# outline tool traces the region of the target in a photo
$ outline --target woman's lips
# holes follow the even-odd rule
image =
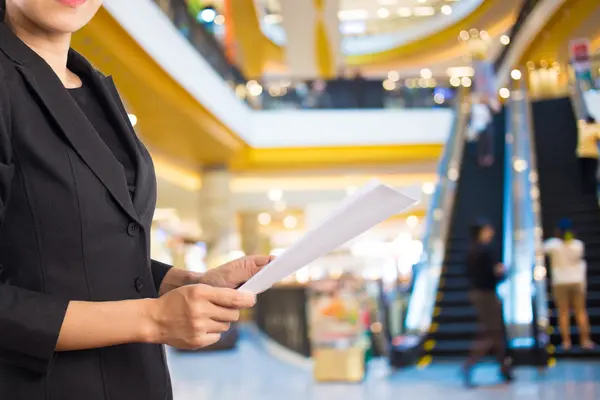
[[[85,3],[88,0],[56,0],[60,3],[66,6],[73,7],[77,7]]]

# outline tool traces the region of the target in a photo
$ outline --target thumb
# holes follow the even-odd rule
[[[274,256],[264,255],[253,255],[255,256],[250,256],[250,258],[257,267],[261,268],[263,267],[274,260],[275,258]]]

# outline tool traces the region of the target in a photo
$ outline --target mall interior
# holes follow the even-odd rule
[[[600,99],[600,2],[593,0],[108,0],[92,22],[74,36],[74,47],[104,73],[113,76],[135,129],[153,156],[158,182],[158,203],[152,228],[152,258],[199,273],[246,254],[280,254],[323,222],[338,205],[372,179],[400,190],[418,190],[421,201],[314,261],[258,296],[257,304],[218,343],[197,351],[166,350],[176,399],[428,399],[600,399],[600,346],[585,346],[575,318],[571,317],[572,348],[563,345],[553,290],[552,271],[545,244],[561,220],[568,219],[578,239],[585,244],[587,308],[592,342],[600,344],[600,212],[595,179],[591,193],[577,148],[585,134],[596,149],[586,159],[598,159]],[[515,381],[503,382],[491,356],[474,371],[475,389],[464,387],[460,369],[481,329],[471,300],[466,267],[471,226],[484,219],[497,233],[491,245],[508,272],[497,289]]]

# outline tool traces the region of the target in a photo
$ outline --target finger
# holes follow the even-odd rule
[[[274,260],[275,258],[274,256],[264,255],[254,255],[249,257],[257,267],[263,267]]]
[[[256,303],[256,299],[255,295],[248,293],[240,292],[236,290],[227,288],[210,288],[213,289],[207,292],[208,300],[213,304],[227,308],[238,309],[250,308]]]
[[[229,322],[224,322],[212,320],[211,320],[207,322],[206,327],[206,332],[210,334],[213,333],[217,333],[219,334],[225,332],[229,330],[231,326]]]
[[[219,333],[206,333],[208,334],[204,334],[198,339],[199,348],[206,347],[218,342],[221,338],[221,334]]]
[[[212,304],[209,313],[211,319],[215,321],[226,323],[236,322],[239,320],[240,314],[239,310],[225,307],[219,306]]]

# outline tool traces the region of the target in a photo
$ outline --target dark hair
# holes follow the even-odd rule
[[[479,240],[482,230],[487,226],[491,226],[490,222],[488,220],[484,219],[479,219],[472,224],[469,229],[469,233],[470,239],[473,244],[475,244],[480,241]]]
[[[587,115],[585,119],[586,123],[590,124],[594,124],[596,123],[596,119],[592,116],[591,115]]]

